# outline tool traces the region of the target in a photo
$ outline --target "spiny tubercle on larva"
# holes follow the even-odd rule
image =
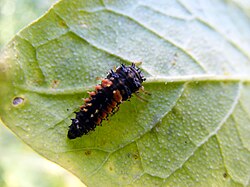
[[[80,111],[76,112],[76,118],[72,119],[72,123],[69,127],[68,136],[69,139],[74,139],[88,133],[89,131],[93,131],[97,126],[101,125],[102,121],[106,119],[111,114],[113,114],[122,102],[127,100],[131,97],[133,93],[138,92],[141,87],[142,89],[142,82],[146,80],[142,74],[139,68],[138,69],[133,62],[131,66],[127,66],[123,65],[123,64],[114,71],[110,69],[110,71],[105,79],[102,79],[101,84],[95,85],[95,91],[89,92],[89,98],[84,99],[84,104],[80,107]]]

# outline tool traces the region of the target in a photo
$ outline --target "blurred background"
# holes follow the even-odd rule
[[[57,1],[55,0],[0,0],[0,50],[3,46],[3,45],[7,43],[17,32],[42,15]]]
[[[74,176],[59,166],[47,160],[36,153],[6,128],[0,121],[0,187],[84,187],[84,185]],[[57,1],[54,0],[0,0],[0,51],[17,32],[42,15]]]

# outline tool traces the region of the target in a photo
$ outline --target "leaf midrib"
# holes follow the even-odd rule
[[[221,82],[235,82],[250,83],[250,76],[246,76],[230,75],[232,76],[224,75],[187,75],[185,76],[156,76],[148,77],[145,83],[143,84],[160,83],[165,83],[163,84],[171,83],[175,83],[184,82],[182,83],[189,82],[216,82],[214,81]],[[54,89],[34,87],[26,85],[22,85],[20,86],[16,86],[18,89],[29,92],[34,93],[48,95],[68,95],[85,93],[90,90],[93,90],[93,86],[81,87],[76,87],[64,89]]]

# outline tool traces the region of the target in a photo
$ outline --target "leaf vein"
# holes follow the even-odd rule
[[[112,153],[109,153],[103,161],[98,168],[97,168],[92,172],[88,175],[86,176],[89,177],[90,177],[97,173],[99,172],[97,171],[100,171],[104,165],[108,160],[110,156]]]
[[[166,13],[154,8],[149,6],[145,4],[140,4],[141,7],[144,7],[148,9],[152,10],[152,11],[162,15],[168,17],[175,19],[184,21],[188,21],[194,18],[191,17],[189,18],[180,17],[169,14]]]
[[[218,142],[219,150],[222,160],[226,173],[230,176],[231,180],[235,182],[236,183],[238,183],[244,186],[244,184],[242,184],[239,182],[234,180],[234,179],[230,173],[226,165],[225,159],[222,149],[220,141],[217,135],[215,135],[217,142]]]
[[[224,34],[218,29],[213,25],[206,20],[204,20],[200,17],[198,17],[196,16],[198,15],[194,16],[194,20],[195,19],[212,30],[217,33],[223,38],[233,47],[239,51],[249,60],[248,62],[250,63],[250,56],[247,51],[246,52],[243,48],[239,47],[242,45],[240,45],[236,42],[232,40]],[[184,2],[181,1],[183,0],[178,0],[179,3],[184,7],[193,15],[195,14],[188,8],[187,7]]]
[[[239,130],[238,123],[235,117],[236,116],[232,114],[232,118],[235,123],[236,132],[238,135],[238,136],[243,148],[250,152],[250,151],[245,144],[242,138]],[[248,116],[247,117],[249,120],[250,118],[249,116]]]
[[[184,163],[181,163],[179,167],[178,167],[169,174],[169,175],[165,177],[168,178],[172,175],[177,171],[182,168],[182,167],[195,153],[199,148],[203,145],[212,137],[218,133],[218,132],[221,128],[232,113],[237,104],[239,100],[242,87],[242,82],[240,82],[239,85],[238,92],[236,96],[235,97],[234,102],[233,102],[231,107],[228,112],[215,129],[215,130],[211,132],[198,144],[197,145],[197,146],[186,158],[183,162]]]
[[[189,52],[188,52],[180,45],[168,38],[166,38],[155,31],[151,28],[150,28],[133,17],[117,11],[113,9],[107,8],[109,9],[105,9],[110,12],[127,18],[139,25],[156,36],[160,38],[164,41],[174,46],[185,54],[191,59],[199,66],[202,71],[202,72],[206,73],[207,71],[205,67],[194,57],[194,55]]]

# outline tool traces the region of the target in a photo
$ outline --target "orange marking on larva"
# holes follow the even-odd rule
[[[103,120],[104,119],[107,117],[107,113],[103,111],[100,116]]]
[[[85,108],[84,109],[83,107],[83,111],[86,112],[89,110]]]
[[[91,97],[97,94],[94,92],[88,92],[88,93]]]
[[[97,126],[98,125],[102,122],[102,119],[98,117],[95,122],[96,122]]]
[[[85,98],[84,101],[86,103],[91,101],[91,99],[89,98]]]
[[[100,85],[96,85],[95,88],[96,92],[97,91],[102,89],[102,86]]]
[[[86,105],[81,105],[83,106],[80,106],[81,111],[85,106]]]
[[[113,109],[112,107],[107,106],[106,111],[109,113],[111,113]]]
[[[114,90],[113,93],[113,97],[116,102],[120,103],[122,100],[122,96],[119,90]]]
[[[103,79],[101,85],[103,87],[109,87],[113,84],[112,83],[111,81],[107,79]]]
[[[111,101],[110,105],[112,108],[116,107],[117,103],[118,102],[112,101]]]

